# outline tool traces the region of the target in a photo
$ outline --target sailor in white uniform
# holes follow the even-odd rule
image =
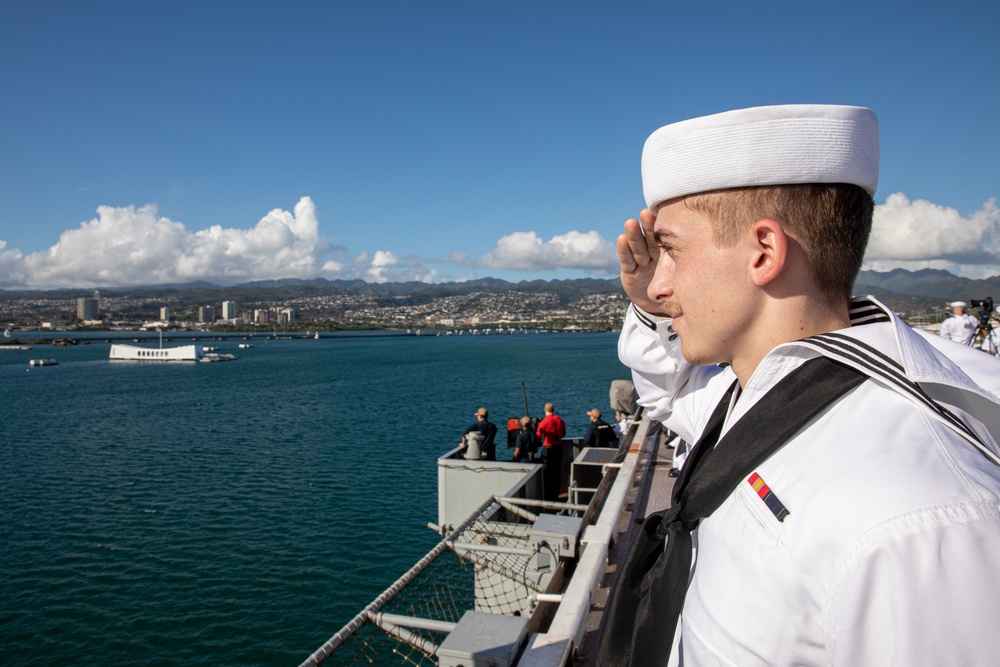
[[[941,336],[963,345],[970,345],[978,325],[978,319],[964,311],[968,305],[962,301],[956,301],[949,304],[952,309],[952,314],[942,322],[940,333]]]
[[[1000,471],[1000,362],[977,351],[914,331],[873,298],[848,298],[867,240],[878,171],[878,126],[873,111],[855,107],[796,105],[742,110],[669,125],[650,136],[643,151],[642,176],[648,209],[627,223],[618,244],[623,284],[632,301],[619,342],[619,358],[632,369],[639,400],[648,415],[695,444],[727,388],[739,382],[725,409],[722,437],[794,369],[821,355],[862,372],[868,379],[823,410],[750,474],[691,534],[694,547],[688,587],[677,629],[651,626],[641,632],[665,632],[669,655],[631,655],[631,665],[988,665],[1000,658]],[[869,208],[842,224],[855,226],[838,237],[817,210],[840,196],[856,205],[867,197]],[[833,237],[852,260],[837,277],[839,289],[832,291],[819,266],[845,257],[824,243]],[[832,253],[816,265],[815,254]]]

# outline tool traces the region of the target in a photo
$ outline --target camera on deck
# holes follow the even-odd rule
[[[980,309],[979,318],[983,325],[987,325],[993,312],[994,304],[992,297],[987,297],[981,300],[970,300],[970,308],[975,309]]]
[[[986,311],[992,311],[994,307],[994,303],[992,297],[987,297],[982,300],[970,300],[970,307],[982,309]]]

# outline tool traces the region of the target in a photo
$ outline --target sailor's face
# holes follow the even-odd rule
[[[739,246],[728,248],[718,246],[714,239],[711,220],[707,216],[685,207],[682,200],[672,200],[659,206],[654,227],[654,240],[661,252],[648,293],[673,320],[672,327],[681,339],[683,356],[690,364],[705,365],[730,361],[739,348],[744,328],[746,312],[752,300],[746,273],[743,269],[746,254]]]

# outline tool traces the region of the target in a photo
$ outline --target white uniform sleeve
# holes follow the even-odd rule
[[[711,412],[735,377],[732,373],[717,366],[699,367],[687,363],[682,357],[680,340],[672,331],[670,318],[652,316],[633,305],[629,307],[618,345],[619,359],[632,370],[633,381],[639,397],[638,402],[650,416],[691,443],[696,442]]]

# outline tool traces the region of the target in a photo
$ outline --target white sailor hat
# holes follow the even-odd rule
[[[967,307],[967,306],[966,302],[962,301],[954,301],[949,304],[949,306],[953,308],[957,307],[961,307],[963,308]]]
[[[650,208],[668,199],[718,189],[752,186],[815,183],[846,183],[860,186],[873,196],[877,188],[879,161],[879,130],[877,117],[872,110],[864,107],[832,105],[781,105],[742,109],[678,122],[659,128],[646,141],[642,156],[642,175],[645,200]]]

